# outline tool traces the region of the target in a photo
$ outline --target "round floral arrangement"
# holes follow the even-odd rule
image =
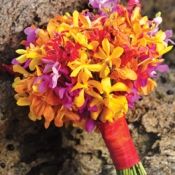
[[[171,42],[171,30],[163,31],[158,28],[162,21],[161,14],[157,13],[155,18],[150,20],[147,16],[141,16],[141,6],[139,0],[130,0],[127,6],[123,5],[116,0],[90,0],[89,4],[95,9],[95,13],[87,10],[81,12],[75,11],[71,14],[67,13],[63,16],[57,16],[50,20],[45,30],[32,25],[24,30],[27,37],[22,43],[25,48],[15,51],[20,55],[12,61],[13,67],[13,71],[17,73],[13,86],[16,93],[15,97],[19,106],[29,106],[30,110],[29,114],[29,118],[34,121],[44,119],[44,125],[47,129],[52,122],[58,127],[69,124],[84,129],[89,132],[96,130],[100,131],[108,148],[116,168],[118,175],[145,175],[146,173],[140,161],[129,132],[125,117],[129,108],[133,108],[136,101],[143,95],[147,95],[153,91],[156,86],[154,79],[158,72],[164,72],[168,70],[168,66],[164,64],[162,56],[173,48],[167,44]]]

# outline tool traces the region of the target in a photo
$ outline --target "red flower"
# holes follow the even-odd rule
[[[98,29],[95,29],[89,33],[90,37],[89,35],[91,41],[95,41],[93,40],[100,42],[101,43],[104,38],[109,38],[110,37],[109,32],[103,29],[102,30]]]
[[[72,61],[79,57],[79,53],[80,45],[71,41],[64,42],[64,40],[62,36],[60,35],[56,35],[52,40],[47,43],[46,49],[47,55],[45,59],[48,59],[56,62],[57,61],[64,64],[70,61]]]

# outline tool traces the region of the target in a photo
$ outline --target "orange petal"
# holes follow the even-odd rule
[[[50,122],[54,119],[55,113],[53,109],[50,105],[47,105],[45,108],[43,115],[45,119],[45,125],[44,123],[46,129],[47,128],[48,128],[50,124]]]
[[[117,69],[118,76],[122,79],[125,79],[123,80],[127,79],[132,80],[136,80],[137,78],[137,74],[132,70],[128,68],[123,68],[121,69]]]
[[[13,67],[13,71],[24,75],[29,75],[29,71],[28,73],[22,66],[18,65],[14,65]]]

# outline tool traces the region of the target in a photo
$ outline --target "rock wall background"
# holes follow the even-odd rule
[[[13,92],[11,86],[12,78],[6,74],[0,73],[0,175],[115,175],[115,171],[106,148],[99,134],[95,133],[89,134],[78,129],[68,128],[62,128],[58,129],[53,126],[46,130],[43,127],[42,122],[33,123],[27,117],[27,108],[20,108],[16,106],[13,97]],[[166,59],[171,68],[169,73],[165,75],[161,75],[158,81],[158,88],[151,96],[143,98],[137,105],[135,111],[130,111],[128,118],[133,137],[149,175],[175,175],[175,83],[175,53],[173,50],[170,54],[165,56]],[[15,57],[15,48],[19,47],[21,41],[24,36],[22,30],[33,23],[41,26],[45,24],[49,18],[57,14],[61,14],[67,11],[71,11],[76,8],[82,9],[87,6],[87,0],[0,0],[0,63],[9,63],[12,58]],[[142,0],[145,14],[151,17],[158,11],[162,11],[164,21],[162,27],[168,29],[173,28],[175,32],[175,0],[148,0],[146,1]]]

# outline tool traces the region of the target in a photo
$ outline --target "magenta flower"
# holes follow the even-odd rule
[[[89,0],[89,4],[94,8],[98,9],[102,14],[104,14],[108,12],[112,12],[116,10],[118,4],[118,0]]]
[[[31,27],[27,27],[24,31],[24,32],[27,36],[27,39],[25,45],[27,46],[31,44],[29,43],[34,43],[36,40],[36,28],[32,26]]]
[[[57,85],[57,82],[60,76],[61,76],[59,72],[60,67],[61,67],[57,61],[53,66],[52,69],[53,73],[51,74],[52,78],[52,86],[53,90]]]
[[[163,73],[165,73],[169,72],[169,68],[168,65],[164,64],[161,64],[156,67],[156,71]]]
[[[136,6],[140,6],[140,0],[128,0],[128,9],[131,13],[132,11]]]
[[[171,30],[166,30],[165,32],[166,36],[165,41],[166,43],[170,42],[171,44],[175,45],[175,42],[171,39],[173,36],[173,31]]]
[[[88,119],[87,119],[85,128],[87,132],[91,132],[95,129],[96,125],[96,122],[90,118]]]
[[[132,109],[134,108],[135,104],[135,102],[139,100],[141,98],[138,94],[138,93],[137,89],[133,88],[131,92],[132,93],[127,94],[126,98],[127,98],[129,108]]]

